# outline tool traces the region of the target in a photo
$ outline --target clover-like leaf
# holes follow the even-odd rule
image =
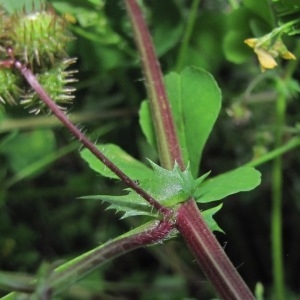
[[[197,175],[200,161],[203,149],[215,122],[221,107],[221,92],[216,82],[210,73],[198,68],[190,67],[183,70],[180,74],[173,72],[169,74],[165,77],[165,82],[176,127],[177,133],[185,163],[190,162],[191,173],[195,176]],[[140,111],[140,124],[148,142],[154,146],[156,145],[154,131],[150,116],[150,111],[148,103],[143,102]]]
[[[202,153],[205,145],[217,118],[221,107],[221,92],[215,80],[211,74],[199,68],[194,67],[190,67],[184,69],[180,74],[172,73],[168,75],[165,79],[167,90],[175,120],[176,128],[186,165],[189,160],[192,174],[197,177]]]
[[[206,174],[199,179],[195,180],[194,179],[188,166],[183,172],[176,163],[173,170],[167,170],[150,161],[151,166],[153,170],[148,177],[143,177],[139,179],[139,186],[146,191],[155,199],[163,204],[164,206],[173,207],[180,203],[185,201],[191,197],[199,184],[205,178]],[[123,214],[122,218],[139,215],[146,215],[156,218],[158,215],[151,205],[147,202],[139,195],[131,189],[126,189],[127,194],[118,196],[101,195],[97,195],[81,197],[81,199],[101,200],[110,204],[109,209],[114,209],[118,212],[122,212]],[[137,176],[133,174],[133,178],[137,178]]]
[[[261,178],[260,172],[251,167],[241,167],[222,174],[213,178],[207,180],[200,184],[194,193],[194,197],[198,203],[205,203],[220,200],[232,194],[244,191],[248,191],[253,189],[260,184]]]

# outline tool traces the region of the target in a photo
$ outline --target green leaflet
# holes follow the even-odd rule
[[[116,145],[112,144],[101,144],[96,147],[103,153],[111,160],[124,172],[130,177],[135,180],[140,180],[143,178],[147,178],[151,176],[152,170],[145,165],[134,158],[127,153]],[[97,158],[87,149],[85,149],[80,152],[82,158],[89,164],[90,168],[105,177],[119,179],[116,175],[112,172]]]
[[[219,205],[201,212],[202,215],[209,228],[213,231],[218,231],[224,233],[224,231],[220,228],[215,220],[214,221],[213,215],[219,211],[222,207],[224,205],[220,204]]]
[[[230,195],[243,191],[248,191],[256,187],[260,182],[260,173],[252,167],[241,167],[210,179],[206,179],[210,173],[209,172],[194,180],[190,165],[182,172],[176,163],[172,171],[163,168],[149,160],[152,170],[143,164],[133,158],[117,146],[113,145],[99,145],[98,147],[111,159],[115,161],[123,171],[131,177],[139,181],[140,186],[155,199],[167,207],[171,207],[175,209],[177,205],[187,200],[193,196],[198,203],[206,203],[220,200]],[[102,195],[97,195],[81,197],[82,199],[101,200],[110,204],[109,208],[123,213],[122,218],[140,215],[149,216],[154,218],[158,218],[157,212],[139,195],[131,189],[126,189],[126,194],[118,196]],[[82,150],[81,155],[94,170],[104,176],[112,178],[117,177],[100,162],[87,150]],[[202,212],[206,221],[212,230],[221,230],[211,216],[222,207],[218,206],[204,212]]]
[[[205,180],[209,174],[208,172],[195,180],[188,165],[185,171],[181,171],[177,163],[171,171],[163,168],[150,161],[153,171],[150,177],[141,179],[139,182],[140,186],[165,206],[176,208],[178,204],[185,201],[194,195],[205,189],[207,185]],[[149,216],[154,218],[158,218],[157,212],[141,197],[131,189],[126,189],[127,194],[118,196],[102,195],[85,196],[80,199],[95,200],[101,200],[110,204],[109,208],[123,213],[121,219],[139,215]],[[214,214],[221,209],[222,205],[219,205],[210,209],[203,211],[202,214],[211,230],[223,232],[222,230],[218,225],[213,218]],[[231,187],[229,194],[238,192]],[[257,173],[259,173],[252,168],[244,168],[253,170]],[[213,182],[214,178],[206,182]],[[237,176],[242,174],[242,172],[238,172]],[[233,178],[232,176],[228,176],[229,180]],[[222,176],[218,176],[217,179]],[[215,195],[214,193],[212,199]]]
[[[147,202],[136,193],[130,189],[126,189],[128,192],[128,194],[119,196],[102,195],[98,195],[86,196],[80,197],[80,199],[95,200],[100,200],[111,204],[107,209],[113,209],[118,212],[122,212],[123,214],[121,218],[122,219],[133,216],[142,215],[157,217],[156,211],[150,208],[152,207]]]
[[[191,173],[195,176],[198,174],[199,165],[203,149],[221,108],[221,93],[214,78],[207,72],[201,69],[193,67],[187,67],[180,74],[173,72],[165,77],[165,82],[170,102],[180,144],[185,163],[190,162]],[[150,117],[149,106],[143,103],[140,112],[140,123],[143,131],[149,143],[155,145],[154,135]]]
[[[154,198],[166,206],[171,207],[176,206],[178,203],[183,202],[193,195],[193,193],[199,183],[199,178],[196,182],[191,173],[189,166],[182,172],[177,163],[171,171],[163,168],[150,161],[151,166],[153,170],[133,158],[117,146],[108,144],[109,145],[99,145],[98,148],[122,170],[131,178],[139,181],[140,186]],[[81,198],[86,199],[101,200],[110,203],[110,208],[124,213],[123,218],[138,215],[145,215],[157,217],[157,212],[142,198],[131,189],[126,189],[127,194],[118,196],[101,195],[87,196]],[[88,150],[84,149],[81,153],[82,158],[87,162],[92,169],[104,176],[117,179],[116,175],[114,174]]]
[[[145,136],[148,143],[156,148],[157,147],[153,123],[151,117],[149,101],[146,100],[141,103],[141,104],[139,112],[139,123],[142,130]]]
[[[5,155],[8,159],[10,168],[13,172],[17,174],[21,173],[25,170],[30,169],[34,164],[37,168],[32,168],[32,172],[28,172],[27,176],[32,176],[36,175],[43,170],[46,165],[42,163],[46,156],[52,156],[56,146],[56,143],[54,134],[51,130],[43,129],[39,129],[28,132],[17,133],[9,135],[9,138],[5,142],[2,148],[0,144],[0,153]]]
[[[193,196],[196,198],[196,202],[201,203],[205,203],[220,200],[232,194],[244,191],[248,191],[253,189],[260,184],[261,180],[261,176],[260,172],[251,167],[241,167],[222,174],[213,178],[207,180],[200,184],[196,190]]]
[[[189,166],[182,172],[177,164],[174,166],[173,170],[167,170],[150,161],[153,171],[149,177],[140,179],[139,182],[140,186],[162,204],[169,207],[173,207],[191,197],[196,188],[199,183],[199,180],[194,180],[190,171]],[[131,189],[125,189],[128,193],[125,195],[118,196],[100,195],[80,197],[83,199],[100,200],[110,203],[109,209],[114,209],[123,212],[124,214],[122,218],[138,215],[146,215],[154,217],[158,217],[157,213],[147,202]]]

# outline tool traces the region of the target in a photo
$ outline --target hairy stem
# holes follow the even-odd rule
[[[251,292],[238,273],[211,231],[207,229],[194,200],[191,199],[180,206],[177,215],[177,226],[182,235],[208,279],[210,279],[218,293],[223,300],[254,300],[254,297]]]
[[[59,291],[60,287],[65,287],[80,279],[84,276],[110,260],[134,250],[140,247],[148,246],[160,242],[169,235],[174,228],[173,224],[168,221],[156,222],[155,226],[152,225],[152,228],[147,229],[139,233],[128,236],[123,238],[119,238],[114,241],[107,243],[88,253],[81,259],[76,259],[75,263],[70,262],[65,266],[59,267],[48,285],[52,289]]]
[[[176,160],[182,169],[184,164],[175,130],[174,120],[172,116],[163,81],[159,63],[155,55],[154,49],[150,35],[140,10],[135,0],[125,0],[126,5],[132,24],[138,49],[140,53],[146,80],[146,85],[152,113],[153,123],[154,123],[161,165],[167,169],[172,169]],[[226,299],[238,299],[249,300],[254,298],[246,285],[238,274],[223,250],[203,219],[194,200],[191,199],[179,206],[176,225],[198,262],[203,268],[205,273],[212,282],[217,292]]]
[[[124,182],[125,184],[136,192],[161,213],[165,215],[171,215],[172,210],[163,206],[149,194],[138,185],[135,181],[130,178],[120,169],[101,152],[69,119],[65,113],[61,110],[49,96],[37,80],[31,70],[21,63],[17,61],[15,62],[15,66],[21,73],[30,85],[36,92],[53,113],[65,126],[71,132],[74,137],[88,149],[104,164]]]
[[[184,165],[182,156],[176,133],[175,127],[171,110],[164,84],[159,62],[157,59],[150,34],[143,17],[141,10],[135,0],[125,0],[126,6],[132,25],[137,47],[139,51],[146,82],[146,86],[149,99],[153,122],[155,129],[159,156],[161,164],[164,168],[171,170],[174,166],[175,160],[183,170]]]
[[[174,224],[170,221],[166,221],[155,221],[148,224],[139,233],[136,228],[124,236],[119,237],[112,241],[98,247],[58,267],[44,279],[42,284],[40,287],[37,281],[33,282],[27,281],[24,285],[24,282],[18,281],[18,292],[22,292],[31,294],[38,291],[39,295],[44,295],[49,294],[52,296],[57,294],[91,272],[105,263],[121,255],[123,255],[138,248],[155,244],[160,242],[168,237],[174,229]],[[12,300],[17,299],[18,294],[14,292],[0,299],[7,300]],[[31,298],[24,297],[21,299],[34,299],[29,296]],[[11,283],[6,287],[12,287]],[[12,286],[16,289],[16,284]],[[11,275],[8,279],[12,279]]]

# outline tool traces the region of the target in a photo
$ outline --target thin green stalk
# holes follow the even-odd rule
[[[17,172],[13,177],[9,179],[3,184],[5,188],[9,188],[20,181],[33,174],[34,174],[48,165],[49,165],[58,159],[68,154],[78,148],[78,142],[76,141],[60,149],[45,156],[40,159],[35,161],[29,165],[22,169]]]
[[[188,46],[191,38],[194,26],[196,21],[197,15],[198,10],[197,10],[201,0],[193,0],[193,1],[188,19],[187,24],[179,52],[176,66],[176,70],[179,71],[183,68],[185,62],[187,51]]]
[[[60,158],[64,156],[78,148],[79,145],[77,140],[68,145],[37,160],[22,169],[18,170],[18,172],[12,177],[6,181],[4,182],[3,187],[8,188],[9,188],[20,181],[44,168]],[[98,129],[98,137],[99,137],[105,134],[110,130],[112,129],[112,125],[105,125],[103,126],[102,126],[100,132]],[[55,119],[58,121],[60,120]]]
[[[288,152],[298,147],[300,147],[300,139],[299,137],[295,137],[285,144],[273,150],[262,156],[243,165],[243,166],[252,167],[256,167],[272,160],[273,160],[287,152]]]
[[[273,163],[272,178],[272,203],[271,226],[272,257],[273,270],[274,290],[277,299],[285,299],[284,269],[283,260],[282,229],[282,156],[277,156]],[[285,97],[282,92],[281,92],[277,100],[276,105],[276,147],[281,146],[282,142],[284,124],[285,124],[286,101]]]
[[[61,126],[61,122],[55,116],[49,115],[51,116],[37,116],[26,118],[11,119],[9,118],[0,121],[0,133],[8,132],[15,130],[26,130],[34,128],[50,128],[58,126]],[[135,111],[127,109],[121,109],[119,110],[115,110],[105,111],[105,113],[93,112],[77,113],[73,113],[70,115],[70,119],[74,124],[92,122],[96,120],[101,120],[117,118],[130,116],[137,113]]]
[[[31,293],[35,290],[35,286],[32,282],[34,281],[33,277],[26,274],[20,273],[14,274],[16,273],[10,272],[5,272],[1,271],[0,274],[0,288],[1,290],[10,291],[17,291],[27,293]]]
[[[177,217],[177,226],[190,249],[193,253],[197,261],[200,265],[207,278],[214,284],[216,291],[223,300],[254,300],[254,296],[249,289],[229,259],[211,231],[206,229],[206,224],[202,219],[197,206],[194,200],[190,199],[179,207]]]

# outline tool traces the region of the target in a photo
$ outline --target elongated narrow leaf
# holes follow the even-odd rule
[[[219,113],[221,106],[221,92],[216,82],[211,74],[201,69],[193,67],[189,67],[184,69],[180,74],[172,73],[165,78],[165,81],[175,120],[178,135],[184,156],[185,162],[190,161],[192,174],[196,176],[198,172],[202,151]]]
[[[253,189],[260,184],[261,180],[261,176],[260,172],[251,167],[240,167],[240,168],[227,172],[208,180],[204,181],[196,190],[194,194],[195,199],[199,203],[205,203],[220,200],[232,194],[244,191],[248,191]]]
[[[141,180],[142,178],[146,178],[151,176],[153,172],[151,169],[128,154],[118,146],[113,144],[103,144],[101,145],[97,145],[97,148],[101,151],[121,169],[125,173],[130,177],[135,180]],[[102,175],[109,178],[113,178],[118,179],[118,177],[112,172],[100,161],[87,149],[85,149],[80,153],[82,158],[86,161],[93,170]]]
[[[165,77],[165,82],[170,102],[182,153],[186,164],[189,160],[193,176],[197,175],[203,149],[214,124],[219,113],[221,105],[221,93],[214,78],[207,72],[199,68],[191,67],[183,70],[180,74],[173,72]],[[140,123],[143,131],[149,143],[155,146],[155,142],[153,128],[150,117],[149,106],[143,102],[140,112]]]
[[[145,100],[141,103],[141,104],[139,112],[139,120],[140,126],[145,136],[148,143],[156,148],[156,142],[154,128],[153,123],[151,117],[149,101]]]

